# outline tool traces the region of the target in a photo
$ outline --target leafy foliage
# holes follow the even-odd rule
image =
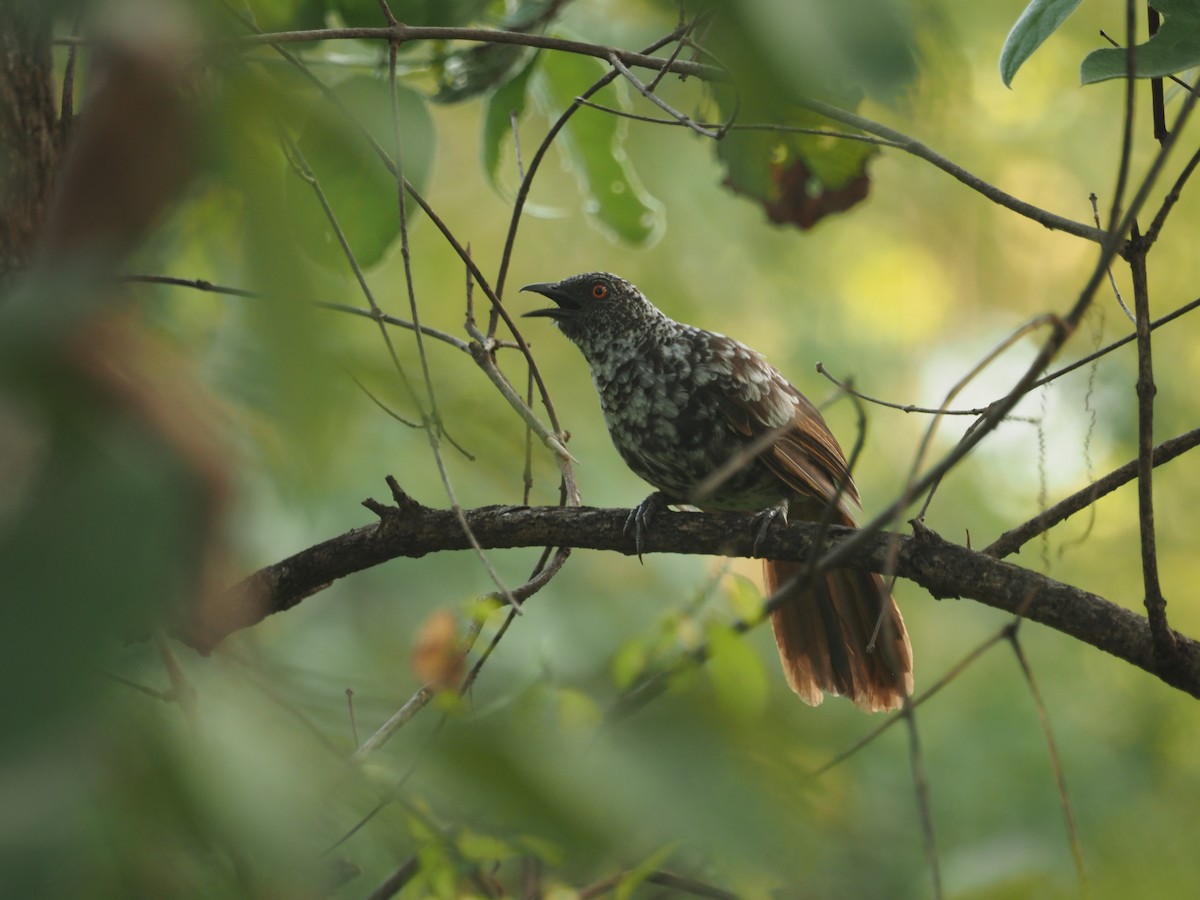
[[[223,607],[238,576],[371,522],[357,500],[378,493],[386,472],[433,506],[558,502],[561,460],[543,451],[494,385],[538,396],[532,365],[548,387],[585,503],[630,506],[643,492],[612,451],[580,364],[550,329],[489,335],[486,302],[441,230],[450,231],[488,279],[501,261],[514,285],[582,269],[617,268],[678,317],[730,332],[766,352],[816,401],[845,398],[809,373],[816,358],[901,408],[874,407],[855,474],[871,514],[898,494],[931,420],[928,456],[950,452],[970,421],[1009,390],[1035,349],[1006,336],[1031,320],[1057,327],[1095,265],[1093,241],[1041,225],[1090,219],[1087,192],[1103,194],[1119,161],[1118,116],[1095,92],[997,91],[986,52],[999,40],[988,4],[934,3],[955,30],[939,32],[903,4],[748,1],[687,10],[682,33],[676,3],[389,3],[405,24],[485,25],[630,49],[674,33],[658,54],[713,67],[713,80],[669,75],[654,83],[655,97],[710,131],[734,124],[721,138],[581,107],[566,121],[531,189],[559,217],[514,219],[505,160],[516,128],[526,166],[550,125],[612,67],[565,50],[419,38],[401,46],[393,110],[387,42],[336,38],[286,44],[293,65],[232,16],[176,95],[214,103],[196,151],[206,162],[173,212],[136,256],[67,257],[0,297],[0,559],[5,591],[0,893],[17,897],[354,897],[403,890],[402,896],[705,894],[928,897],[931,874],[920,809],[927,804],[947,895],[1065,895],[1076,878],[1039,713],[1051,723],[1096,896],[1195,893],[1200,865],[1188,842],[1200,781],[1195,700],[1061,634],[897,584],[916,647],[918,689],[939,688],[914,714],[919,730],[884,729],[855,757],[831,763],[877,727],[840,700],[802,708],[779,677],[751,561],[712,571],[682,557],[627,558],[578,550],[511,618],[495,598],[552,557],[531,549],[440,553],[365,570],[226,640],[208,657],[154,634]],[[1139,453],[1133,341],[1047,384],[944,479],[925,515],[929,528],[976,547]],[[1137,501],[1132,484],[1058,526],[1014,561],[1137,609],[1143,594]],[[1182,460],[1154,470],[1159,560],[1173,628],[1194,635],[1196,467]],[[1179,189],[1153,258],[1154,307],[1194,294],[1189,223],[1200,213],[1182,149],[1149,196]],[[1200,418],[1195,347],[1180,311],[1154,333],[1157,431],[1187,431]],[[948,161],[800,128],[863,135],[803,107],[809,97],[878,118],[962,161],[1037,208],[1023,220]],[[385,26],[377,0],[250,0],[258,28]],[[1087,47],[1095,4],[1033,3],[1005,47],[1007,81],[1050,34]],[[1163,3],[1164,29],[1138,49],[1138,75],[1193,59],[1188,5]],[[1098,298],[1064,350],[1074,360],[1132,332],[1112,298]],[[398,254],[398,185],[371,142],[396,159],[440,221],[408,200],[410,252]],[[592,99],[619,112],[671,117],[621,78]],[[847,448],[857,431],[850,403],[820,403]],[[1132,179],[1158,146],[1139,130]],[[128,283],[129,274],[170,274],[188,286]],[[115,330],[92,329],[104,308],[120,308]],[[510,289],[503,298],[512,317],[530,308]],[[149,178],[120,186],[114,212]],[[334,237],[332,218],[342,227],[358,272]],[[138,18],[132,46],[157,33]],[[770,216],[811,230],[771,228]]]

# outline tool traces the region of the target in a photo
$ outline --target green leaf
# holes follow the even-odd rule
[[[735,118],[734,127],[716,145],[717,156],[727,170],[726,186],[760,205],[771,222],[809,229],[826,216],[852,207],[866,197],[870,184],[865,165],[877,151],[874,144],[849,138],[805,133],[801,129],[854,132],[848,128],[836,126],[793,100],[807,85],[809,93],[850,111],[861,102],[861,92],[850,88],[856,80],[835,81],[844,88],[834,96],[814,72],[779,74],[769,54],[753,52],[762,38],[758,27],[739,43],[727,36],[716,52],[733,74],[738,90],[719,83],[711,87],[721,120]],[[802,65],[812,67],[812,59]]]
[[[399,233],[396,180],[365,140],[338,112],[322,99],[304,127],[297,143],[314,173],[360,266],[365,268],[378,263]],[[295,176],[287,181],[287,197],[292,226],[311,258],[328,267],[343,271],[347,263],[330,224],[310,184]],[[397,90],[404,175],[419,189],[425,186],[432,167],[435,149],[434,123],[420,94],[398,85]],[[338,98],[395,159],[390,92],[385,80],[357,75],[336,86]],[[406,209],[411,216],[419,209],[410,200]]]
[[[896,98],[919,75],[909,4],[888,0],[787,0],[724,0],[721,27],[704,43],[737,77],[754,68],[768,74],[772,94],[795,96],[827,93],[830,85],[851,86],[885,102]]]
[[[1003,83],[1009,87],[1018,69],[1067,18],[1078,6],[1082,0],[1032,0],[1022,13],[1008,34],[1000,56],[1000,72]]]
[[[485,171],[493,188],[499,188],[497,177],[503,147],[512,140],[512,116],[520,117],[526,108],[528,83],[542,55],[535,55],[515,76],[495,90],[487,100],[484,117],[483,142],[483,163]]]
[[[456,842],[458,850],[464,859],[481,864],[506,860],[516,855],[516,849],[509,844],[496,837],[484,834],[465,828],[459,835]]]
[[[1164,17],[1157,33],[1146,42],[1134,47],[1134,76],[1138,78],[1164,77],[1200,65],[1200,5],[1191,0],[1157,0],[1152,4]],[[1083,61],[1081,67],[1081,83],[1088,84],[1126,76],[1127,53],[1125,48],[1102,48],[1091,52]]]
[[[325,24],[324,18],[326,6],[324,0],[251,0],[248,7],[258,27],[266,31],[305,30],[322,28]]]
[[[556,697],[559,722],[564,731],[569,733],[592,732],[602,724],[603,715],[593,699],[583,692],[565,688],[558,691]]]
[[[873,144],[848,139],[770,130],[741,129],[729,132],[717,145],[717,154],[727,171],[726,185],[733,190],[758,202],[772,222],[809,229],[829,214],[848,209],[866,197],[870,182],[866,169],[867,162],[877,151]],[[751,123],[767,122],[796,127],[829,129],[828,121],[798,107],[768,102],[756,110],[746,110],[740,118]]]
[[[624,690],[633,685],[646,669],[649,661],[649,651],[643,638],[635,637],[625,642],[617,651],[610,664],[610,676],[615,687],[620,690]]]
[[[768,699],[769,682],[760,659],[742,635],[721,624],[713,623],[707,630],[709,656],[705,670],[713,686],[720,709],[741,718],[755,718],[764,710]]]
[[[576,176],[585,200],[585,208],[609,235],[635,245],[645,245],[657,239],[664,226],[662,205],[644,189],[624,151],[625,122],[615,116],[585,107],[574,114],[560,133],[557,144],[567,166]],[[550,116],[556,117],[569,107],[577,97],[608,70],[599,60],[575,54],[545,54],[535,81],[539,98]]]
[[[439,81],[437,90],[430,99],[437,103],[455,103],[471,99],[503,83],[509,74],[520,62],[528,51],[522,46],[503,44],[482,44],[451,52],[441,59],[435,69]]]
[[[756,622],[762,618],[763,600],[761,592],[753,581],[741,575],[732,574],[725,579],[726,590],[730,605],[737,616],[743,621],[750,623]]]

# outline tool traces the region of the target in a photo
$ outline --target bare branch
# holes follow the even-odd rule
[[[1147,619],[1098,596],[944,540],[922,528],[915,537],[878,534],[864,536],[852,529],[829,527],[824,543],[815,547],[811,539],[821,527],[814,523],[797,523],[770,531],[760,540],[760,554],[773,559],[807,561],[814,552],[850,568],[883,571],[889,563],[889,543],[896,540],[895,574],[925,587],[934,597],[964,597],[1037,621],[1127,661],[1194,696],[1200,697],[1200,643],[1174,632],[1178,650],[1173,665],[1156,655]],[[429,509],[409,499],[402,508],[370,503],[382,517],[378,523],[349,531],[253,574],[220,597],[207,622],[182,629],[185,641],[208,651],[229,634],[293,606],[342,577],[397,557],[417,557],[436,551],[466,549],[470,546],[454,511]],[[479,545],[487,549],[524,547],[565,546],[637,554],[633,538],[623,531],[630,510],[493,506],[462,511]],[[644,542],[644,551],[750,557],[757,535],[742,516],[663,512]],[[845,555],[836,552],[854,543],[854,549]]]
[[[1154,401],[1156,390],[1153,371],[1151,334],[1149,326],[1149,294],[1144,249],[1136,224],[1133,229],[1129,259],[1132,277],[1137,326],[1138,373],[1136,383],[1138,418],[1138,513],[1143,580],[1145,593],[1144,602],[1155,641],[1156,649],[1165,662],[1172,656],[1174,640],[1166,618],[1166,602],[1162,594],[1158,570],[1153,493],[1154,446],[1153,439]]]

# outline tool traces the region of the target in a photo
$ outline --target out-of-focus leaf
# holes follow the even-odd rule
[[[1000,72],[1003,83],[1009,87],[1018,69],[1065,20],[1078,6],[1081,0],[1032,0],[1022,13],[1008,34],[1000,56]]]
[[[488,4],[489,0],[389,0],[390,9],[399,20],[410,26],[462,26],[476,20]],[[330,7],[338,12],[347,25],[354,27],[383,26],[387,24],[377,0],[329,0]]]
[[[570,689],[561,689],[557,695],[558,715],[563,732],[568,734],[594,730],[601,724],[603,716],[595,701],[585,693]]]
[[[872,144],[849,139],[767,130],[738,130],[730,132],[717,146],[717,154],[727,169],[726,185],[736,192],[747,196],[760,203],[771,222],[809,229],[829,214],[846,210],[866,197],[870,184],[865,164],[876,151]],[[802,109],[785,110],[777,107],[774,112],[764,112],[765,118],[744,118],[748,122],[785,122],[790,126],[829,129],[829,122]]]
[[[464,655],[456,617],[446,609],[440,609],[430,614],[418,630],[411,660],[412,669],[419,680],[439,690],[456,687],[462,681],[464,674]]]
[[[715,29],[708,39],[720,46],[716,55],[738,75],[746,60],[772,74],[774,96],[822,94],[851,87],[884,101],[897,97],[918,73],[911,22],[903,5],[892,0],[787,0],[724,0],[720,34]]]
[[[622,645],[617,651],[610,664],[610,673],[614,686],[621,690],[628,688],[642,675],[646,668],[649,656],[645,641],[639,637],[635,637]]]
[[[321,288],[314,278],[326,275],[310,263],[318,246],[332,262],[331,233],[310,187],[286,169],[279,144],[278,123],[293,131],[313,118],[312,105],[322,103],[310,90],[296,97],[293,88],[298,79],[263,78],[252,70],[242,70],[227,81],[227,100],[220,123],[227,146],[220,171],[240,197],[235,223],[241,230],[244,285],[263,295],[240,308],[240,327],[230,333],[229,355],[214,373],[222,389],[249,413],[241,428],[269,465],[272,475],[290,488],[308,492],[316,486],[310,466],[329,463],[334,447],[342,441],[340,430],[347,408],[333,399],[343,387],[330,352],[338,335],[329,318],[309,301]],[[328,128],[350,129],[344,117],[330,118]],[[395,181],[389,178],[393,209],[395,218]],[[339,260],[338,275],[348,271],[344,258]],[[387,174],[377,158],[366,162]],[[296,240],[295,232],[310,231],[306,240]],[[307,195],[292,190],[302,186]]]
[[[496,89],[486,102],[482,143],[484,169],[493,187],[498,188],[497,177],[502,147],[513,137],[512,120],[513,115],[519,118],[525,111],[529,80],[542,55],[534,55],[519,73]]]
[[[732,574],[725,579],[726,589],[730,604],[735,614],[742,620],[748,622],[758,621],[762,614],[763,598],[760,590],[751,580],[740,575]]]
[[[399,233],[396,180],[362,137],[326,101],[320,101],[297,142],[314,173],[361,267],[377,264]],[[311,186],[298,176],[287,181],[288,204],[293,229],[315,261],[342,271],[348,263]],[[432,168],[435,148],[435,125],[420,95],[398,85],[397,92],[404,175],[420,189],[426,184]],[[343,82],[336,88],[339,99],[395,159],[389,87],[384,80],[358,75]],[[412,215],[418,208],[410,201],[406,209]]]
[[[721,709],[740,718],[753,718],[761,714],[768,700],[769,684],[762,662],[744,637],[723,625],[714,623],[707,630],[709,654],[705,670],[713,686],[717,701]]]
[[[1200,65],[1200,6],[1192,0],[1157,0],[1152,5],[1164,16],[1160,28],[1152,38],[1134,48],[1134,76],[1140,78],[1164,77]],[[1083,61],[1081,67],[1081,83],[1088,84],[1126,76],[1127,56],[1125,48],[1101,48],[1090,53]]]
[[[330,4],[325,0],[251,0],[247,5],[255,24],[264,31],[298,30],[317,29],[325,26],[325,15]],[[377,13],[379,8],[376,3]]]
[[[506,44],[483,44],[452,52],[440,60],[437,67],[438,89],[430,98],[436,103],[453,103],[471,99],[505,81],[507,75],[513,70],[528,51],[521,46]]]
[[[886,99],[899,94],[915,74],[915,56],[907,29],[897,22],[893,33],[879,24],[897,18],[890,4],[882,4],[875,19],[854,2],[860,22],[836,4],[797,3],[772,23],[763,0],[730,8],[729,27],[717,36],[715,51],[731,72],[734,85],[714,85],[713,93],[722,119],[734,118],[735,127],[717,145],[717,155],[727,169],[726,186],[758,203],[774,223],[810,228],[827,215],[853,207],[868,194],[867,160],[877,151],[871,143],[833,136],[806,134],[789,129],[847,130],[802,107],[794,98],[813,95],[846,109],[855,109],[864,92]]]
[[[459,852],[464,859],[479,863],[487,863],[505,860],[515,855],[517,851],[513,846],[496,837],[468,829],[464,829],[458,836],[456,843]]]
[[[582,109],[574,114],[560,133],[557,144],[569,168],[576,176],[585,199],[585,208],[610,235],[635,245],[645,245],[657,239],[664,226],[662,205],[643,187],[624,151],[625,124],[619,118],[596,110]],[[574,54],[547,54],[536,74],[535,83],[539,98],[550,115],[556,117],[569,107],[577,96],[605,73],[606,67],[597,60]]]

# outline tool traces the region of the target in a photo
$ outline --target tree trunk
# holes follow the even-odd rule
[[[52,74],[51,41],[51,14],[42,2],[10,2],[0,4],[0,286],[7,286],[28,264],[41,226],[58,163],[62,143]]]

